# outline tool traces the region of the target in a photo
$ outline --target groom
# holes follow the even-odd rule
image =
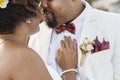
[[[41,24],[41,28],[40,32],[30,38],[29,46],[38,52],[45,62],[53,68],[59,73],[61,73],[61,70],[57,64],[55,60],[57,51],[60,46],[60,42],[64,37],[65,36],[69,36],[76,39],[78,44],[78,66],[77,70],[80,72],[76,75],[77,79],[78,80],[120,80],[120,30],[120,15],[118,14],[110,13],[97,10],[92,8],[86,1],[82,0],[41,0],[44,14],[45,14],[45,19],[46,23],[49,27],[49,28],[45,26],[45,23]],[[86,43],[89,48],[89,44],[90,41],[94,43],[91,43],[92,47],[92,50],[88,50],[90,49],[81,47],[81,45]],[[86,53],[84,55],[83,52],[84,52]],[[87,51],[85,52],[85,48]]]

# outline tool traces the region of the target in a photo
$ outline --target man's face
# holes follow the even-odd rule
[[[68,12],[70,11],[68,11],[70,7],[69,6],[69,0],[41,0],[42,4],[43,11],[45,16],[45,19],[49,27],[54,28],[59,25],[61,25],[67,21],[68,17]]]

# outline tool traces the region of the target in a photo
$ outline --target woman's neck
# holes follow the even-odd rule
[[[12,35],[0,35],[0,39],[2,44],[4,41],[8,41],[13,42],[17,44],[24,45],[22,46],[27,46],[28,41],[28,37],[25,37],[23,34],[22,36],[18,35],[14,35],[10,34]]]

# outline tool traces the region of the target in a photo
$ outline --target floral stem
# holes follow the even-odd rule
[[[85,58],[86,58],[86,54],[83,54],[81,55],[80,66],[84,66]]]

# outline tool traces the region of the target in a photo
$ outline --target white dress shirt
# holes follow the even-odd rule
[[[85,8],[83,12],[72,22],[70,23],[73,23],[75,26],[76,30],[75,34],[73,34],[66,30],[58,34],[56,33],[55,28],[52,33],[50,42],[48,51],[47,60],[47,64],[51,66],[60,74],[61,72],[61,70],[59,66],[57,65],[56,60],[55,61],[57,51],[60,47],[60,41],[64,39],[64,36],[70,36],[73,40],[73,38],[77,40],[78,46],[78,50],[79,48],[80,43],[79,43],[81,36],[80,38],[81,34],[81,31],[83,26],[84,20],[86,13],[87,10],[89,6],[88,7],[86,3],[82,3],[85,5]],[[80,80],[80,76],[78,74],[77,76],[77,80]]]

